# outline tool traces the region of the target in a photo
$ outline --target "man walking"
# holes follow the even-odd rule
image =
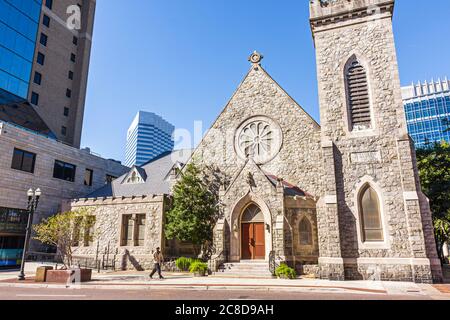
[[[162,252],[161,253],[159,246],[154,253],[153,256],[154,262],[154,266],[153,270],[150,275],[150,278],[153,279],[153,276],[157,271],[160,279],[164,279],[164,278],[161,273],[161,263],[163,263],[164,259]]]

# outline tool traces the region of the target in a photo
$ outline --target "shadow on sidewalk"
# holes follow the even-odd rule
[[[443,268],[444,284],[450,284],[450,265],[444,265]]]

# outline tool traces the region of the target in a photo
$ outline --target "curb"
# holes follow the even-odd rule
[[[218,284],[214,285],[202,284],[133,284],[89,284],[69,286],[61,284],[28,284],[6,283],[0,283],[0,288],[12,288],[55,289],[70,289],[74,290],[83,289],[118,290],[156,290],[160,289],[169,290],[200,290],[204,291],[211,290],[246,290],[269,291],[311,292],[312,291],[326,291],[335,293],[340,292],[348,292],[364,294],[387,294],[387,290],[378,290],[357,288],[324,286],[291,286],[269,285],[234,285]]]

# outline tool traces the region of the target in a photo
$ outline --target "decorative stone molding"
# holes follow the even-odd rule
[[[390,17],[393,13],[395,0],[310,0],[310,21],[312,30],[314,30],[318,27],[354,19],[374,16],[378,14],[388,13]]]
[[[236,131],[235,138],[235,149],[238,156],[242,159],[252,158],[256,164],[264,164],[269,162],[279,154],[283,141],[283,136],[281,128],[274,120],[264,116],[254,116],[244,121]]]

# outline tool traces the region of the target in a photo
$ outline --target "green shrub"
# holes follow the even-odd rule
[[[190,267],[193,262],[199,261],[198,259],[182,257],[179,257],[175,262],[177,268],[182,271],[189,271]]]
[[[181,257],[177,259],[175,263],[177,268],[182,271],[188,271],[191,264],[191,258]]]
[[[281,278],[296,279],[297,276],[296,271],[285,264],[282,264],[276,269],[275,274],[276,276]]]
[[[194,261],[190,266],[189,270],[191,273],[195,273],[206,274],[208,270],[208,266],[207,263],[204,263],[200,261]]]

